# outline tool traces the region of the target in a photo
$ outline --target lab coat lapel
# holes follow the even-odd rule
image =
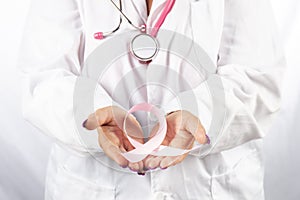
[[[130,0],[135,10],[136,10],[137,16],[138,17],[142,20],[145,25],[148,17],[147,14],[147,7],[146,0]]]
[[[147,12],[147,5],[146,0],[130,0],[134,8],[137,12],[139,18],[142,19],[145,24],[147,24],[147,27],[153,27],[156,22],[160,16],[161,13],[164,7],[167,0],[153,0],[152,6],[148,17]]]
[[[152,27],[152,29],[154,25],[161,15],[161,13],[164,8],[165,4],[168,1],[166,0],[153,0],[152,6],[147,20],[147,27]],[[145,1],[147,0],[143,0]]]

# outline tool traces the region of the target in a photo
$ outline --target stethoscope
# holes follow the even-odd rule
[[[128,17],[124,13],[122,9],[122,4],[121,0],[119,0],[119,8],[113,0],[109,0],[113,5],[120,13],[120,18],[118,26],[114,30],[105,32],[98,32],[94,34],[94,39],[101,40],[111,35],[120,29],[122,22],[122,15],[130,25],[140,32],[140,33],[133,37],[131,41],[129,46],[131,54],[138,60],[142,62],[150,62],[157,54],[159,50],[159,44],[156,36],[159,30],[173,6],[176,0],[167,0],[166,4],[158,20],[155,25],[151,30],[150,33],[147,33],[147,28],[145,24],[138,26],[134,25]]]

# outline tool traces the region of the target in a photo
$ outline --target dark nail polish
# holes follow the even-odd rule
[[[145,173],[143,172],[138,172],[138,175],[145,176]]]
[[[210,144],[211,143],[210,139],[208,135],[206,135],[207,140],[207,144]]]
[[[86,119],[82,124],[83,127],[86,128],[85,126],[88,120]]]
[[[161,170],[165,170],[169,167],[164,167],[166,168],[161,168]]]

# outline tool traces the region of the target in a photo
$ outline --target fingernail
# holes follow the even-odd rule
[[[153,170],[157,168],[158,167],[148,167],[149,170]]]
[[[206,135],[207,140],[207,144],[210,144],[211,143],[210,139],[208,135]]]
[[[169,167],[163,167],[165,168],[161,168],[161,170],[165,170]]]
[[[143,172],[139,172],[136,174],[143,176],[145,176],[145,173]]]
[[[120,167],[124,168],[128,167],[125,165],[120,165]]]
[[[86,128],[85,126],[88,120],[87,118],[82,124],[83,127]]]
[[[144,166],[143,170],[146,171],[151,170],[149,168],[145,167]]]
[[[130,170],[134,172],[137,172],[139,170],[133,169],[129,167]]]

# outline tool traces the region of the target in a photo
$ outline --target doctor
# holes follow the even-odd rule
[[[115,34],[132,30],[133,26],[126,22],[123,15],[123,22],[115,33],[101,40],[94,36],[98,31],[112,31],[119,25],[120,14],[109,0],[51,0],[32,0],[31,6],[24,34],[19,63],[23,73],[23,112],[26,119],[43,132],[54,138],[56,142],[51,152],[46,183],[45,199],[61,200],[80,199],[96,200],[125,199],[218,199],[222,200],[237,199],[264,199],[263,180],[262,138],[268,130],[271,120],[280,108],[280,83],[285,66],[285,62],[275,31],[269,0],[177,0],[160,28],[178,33],[190,38],[204,49],[217,67],[215,75],[222,80],[225,96],[224,103],[226,114],[222,130],[214,143],[210,145],[206,133],[212,121],[212,105],[206,98],[208,93],[201,86],[193,88],[202,112],[197,114],[190,110],[181,110],[168,99],[160,103],[164,108],[168,125],[168,133],[163,144],[181,148],[191,148],[195,140],[199,143],[209,145],[209,151],[175,157],[161,157],[149,156],[139,163],[130,163],[121,156],[119,152],[133,149],[122,132],[115,124],[119,119],[123,119],[126,112],[122,107],[111,106],[113,91],[119,79],[134,66],[140,64],[129,56],[119,60],[115,65],[122,66],[122,70],[112,69],[99,84],[99,89],[94,100],[98,103],[94,111],[82,125],[87,129],[97,129],[100,150],[95,148],[94,154],[90,153],[77,135],[77,125],[74,119],[73,104],[73,97],[76,80],[82,73],[85,61],[96,48]],[[121,1],[123,11],[134,25],[152,27],[157,21],[167,1],[163,0],[145,1],[141,0]],[[157,61],[169,66],[178,73],[182,72],[182,62],[177,58],[171,59],[171,64],[167,65],[168,55],[158,53]],[[138,101],[145,100],[157,103],[161,97],[152,94],[150,99],[141,92]],[[131,116],[130,120],[137,130],[141,130],[140,124]],[[183,71],[193,80],[192,71]],[[167,73],[158,75],[162,80],[169,75]],[[114,1],[119,6],[119,0]]]

